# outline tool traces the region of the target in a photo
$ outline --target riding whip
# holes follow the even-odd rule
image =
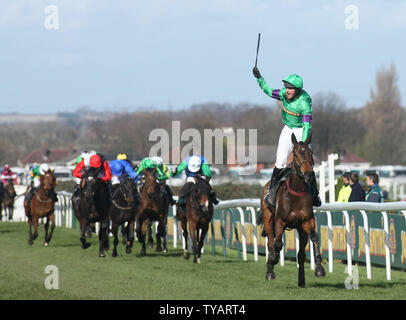
[[[260,41],[261,33],[259,33],[258,36],[257,49],[256,54],[255,67],[257,67],[258,52],[259,52]]]

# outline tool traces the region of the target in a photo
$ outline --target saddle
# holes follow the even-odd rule
[[[265,199],[267,199],[267,204],[273,207],[277,206],[276,205],[276,196],[279,189],[282,184],[286,181],[291,169],[292,168],[288,167],[283,169],[280,173],[278,182],[271,188],[267,190],[266,194],[265,195]]]

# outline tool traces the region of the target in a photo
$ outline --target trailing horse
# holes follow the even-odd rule
[[[321,264],[322,261],[319,244],[319,237],[316,231],[316,224],[313,209],[313,205],[311,193],[309,189],[309,184],[314,176],[313,167],[313,157],[312,152],[309,146],[311,139],[311,135],[307,138],[305,142],[297,142],[295,135],[292,133],[293,153],[293,161],[289,164],[290,172],[285,182],[282,182],[276,194],[276,206],[267,206],[265,199],[269,183],[269,181],[264,188],[261,200],[261,207],[263,214],[263,233],[268,237],[268,248],[269,254],[267,264],[266,280],[270,280],[276,278],[273,270],[274,265],[278,263],[280,251],[283,246],[282,237],[285,229],[297,229],[299,236],[299,251],[297,257],[299,266],[298,271],[298,287],[305,287],[305,279],[304,264],[306,256],[305,248],[308,241],[308,236],[312,240],[313,244],[316,267],[315,272],[316,277],[321,277],[325,276],[325,272]]]
[[[54,203],[55,205],[54,193],[54,189],[56,186],[56,178],[54,175],[54,171],[49,170],[40,176],[40,185],[39,190],[35,191],[29,204],[25,198],[24,203],[25,213],[28,218],[29,226],[29,245],[32,245],[34,240],[38,237],[38,222],[39,218],[47,218],[45,225],[45,239],[44,246],[49,246],[55,226]],[[50,221],[51,223],[51,229],[48,235],[48,230]],[[34,233],[32,233],[32,228],[34,225]]]
[[[0,221],[2,218],[2,208],[4,208],[5,214],[8,215],[8,220],[12,220],[14,207],[14,203],[16,195],[16,193],[14,187],[13,179],[8,179],[5,188],[5,193],[3,201],[3,205],[0,204]]]
[[[134,232],[136,213],[138,208],[137,193],[136,186],[132,180],[128,179],[124,179],[120,184],[113,187],[112,205],[110,207],[109,214],[112,224],[111,231],[114,237],[114,247],[112,255],[113,257],[117,257],[117,246],[119,242],[118,237],[118,229],[120,225],[123,228],[126,222],[128,222],[124,229],[123,238],[126,242],[126,253],[130,255],[134,239]]]
[[[178,205],[177,215],[181,223],[185,242],[184,257],[187,260],[190,256],[188,250],[188,225],[192,241],[192,246],[194,257],[193,263],[200,263],[201,254],[201,250],[203,246],[204,239],[207,233],[209,224],[211,222],[213,215],[213,204],[210,195],[211,189],[209,183],[209,179],[204,179],[197,175],[195,178],[195,183],[189,191],[185,209]]]
[[[141,188],[140,193],[141,206],[137,214],[136,223],[136,229],[137,237],[142,246],[140,254],[142,255],[146,255],[146,248],[145,239],[149,221],[158,221],[158,228],[156,236],[157,243],[156,250],[158,252],[167,252],[166,232],[169,204],[168,197],[165,195],[161,185],[157,182],[156,173],[156,167],[152,170],[144,169],[144,182]],[[161,237],[163,243],[161,246]]]
[[[75,215],[80,223],[80,232],[81,230],[80,240],[82,245],[82,249],[87,249],[91,244],[86,241],[86,233],[90,224],[91,223],[100,222],[99,237],[99,257],[105,257],[104,251],[109,249],[109,236],[108,238],[109,225],[110,192],[107,183],[104,182],[97,178],[97,171],[92,168],[84,174],[81,183],[82,191],[79,197],[79,202],[73,195],[71,199]]]

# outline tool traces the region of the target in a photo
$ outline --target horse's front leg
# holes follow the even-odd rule
[[[315,222],[315,218],[313,218],[308,221],[304,223],[303,224],[303,228],[306,233],[310,236],[310,238],[313,243],[313,248],[316,267],[315,268],[315,276],[318,277],[324,277],[326,274],[324,269],[321,264],[322,262],[321,251],[320,253],[319,236],[317,232],[316,233]]]
[[[202,227],[198,243],[198,248],[197,250],[198,254],[197,263],[200,263],[201,261],[201,252],[204,244],[204,240],[208,230],[208,223],[206,227],[206,225]]]
[[[133,247],[134,237],[134,227],[135,221],[133,220],[131,221],[129,221],[127,227],[126,226],[127,234],[127,240],[126,253],[129,254],[131,253],[132,245]]]
[[[274,231],[274,221],[272,213],[268,207],[262,206],[263,218],[263,233],[267,238],[268,257],[267,261],[267,265],[266,280],[271,280],[275,279],[275,275],[273,270],[275,262],[274,261],[275,257],[274,240],[275,236]]]
[[[184,257],[185,259],[189,259],[190,255],[188,249],[188,234],[187,223],[187,219],[185,214],[180,212],[180,210],[179,209],[178,214],[179,218],[181,222],[181,226],[183,231],[184,245],[185,243],[184,252]]]
[[[48,225],[50,221],[51,223],[51,229],[48,235],[45,236],[45,240],[44,245],[47,246],[48,246],[53,234],[53,232],[55,228],[55,216],[53,211],[48,217],[47,220],[46,225]],[[48,229],[46,226],[46,234],[48,230]]]
[[[119,242],[118,237],[118,229],[119,225],[117,223],[113,222],[112,221],[112,226],[111,231],[114,237],[114,239],[113,243],[114,247],[112,253],[112,257],[116,257],[117,255],[117,246]]]
[[[86,237],[87,228],[89,223],[87,219],[86,218],[82,218],[80,221],[80,225],[81,233],[80,240],[82,245],[82,249],[86,249],[90,247],[91,245],[91,243],[87,242]]]
[[[304,265],[306,257],[306,253],[305,250],[308,240],[308,234],[300,227],[297,228],[297,229],[299,236],[299,250],[297,256],[298,266],[299,264],[298,273],[298,286],[304,288],[305,286],[305,276]]]
[[[145,245],[146,232],[145,230],[147,222],[145,216],[144,218],[142,213],[137,216],[136,230],[137,236],[139,243],[141,243],[141,249],[140,254],[141,256],[145,256],[146,254],[146,243]]]
[[[269,280],[275,279],[275,275],[273,271],[274,266],[279,262],[280,254],[281,249],[282,251],[283,245],[282,238],[285,228],[286,224],[283,220],[279,219],[274,219],[277,221],[270,221],[266,231],[268,238],[268,253],[267,270],[266,279]],[[273,232],[273,222],[276,225]],[[265,227],[265,220],[264,225]]]
[[[198,247],[197,243],[198,235],[198,229],[195,221],[193,221],[189,220],[189,230],[191,237],[193,254],[194,256],[193,263],[197,263],[197,254]]]
[[[162,251],[166,253],[168,250],[167,251],[166,234],[167,218],[168,217],[160,215],[158,223],[157,240],[157,246],[156,251]],[[163,247],[162,249],[161,242],[163,242]]]
[[[101,219],[100,225],[99,236],[99,257],[104,257],[106,256],[104,252],[106,249],[106,251],[109,250],[109,237],[108,232],[109,226],[109,222],[108,218],[104,217],[106,218]]]

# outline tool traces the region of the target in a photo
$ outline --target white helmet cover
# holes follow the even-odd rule
[[[157,156],[153,156],[151,159],[159,165],[162,165],[163,164],[163,160],[162,158]]]
[[[49,167],[47,163],[43,163],[42,165],[41,163],[40,170],[40,174],[43,175],[49,170]]]
[[[190,172],[195,173],[199,171],[201,167],[201,158],[198,156],[191,156],[188,162],[188,169]]]

